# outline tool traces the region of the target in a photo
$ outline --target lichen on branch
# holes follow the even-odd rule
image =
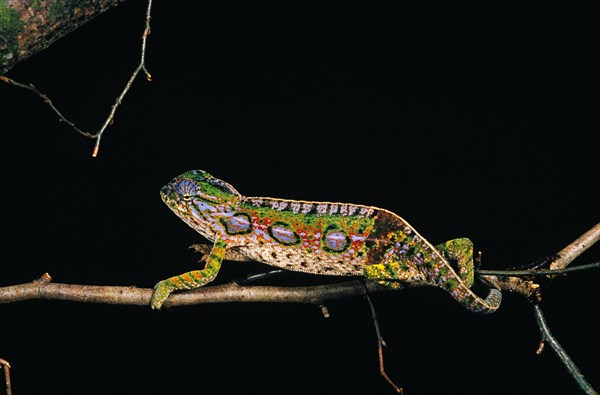
[[[0,75],[4,74],[13,68],[16,64],[45,49],[53,43],[102,13],[124,1],[125,0],[48,0],[44,1],[34,0],[1,0],[0,5]]]

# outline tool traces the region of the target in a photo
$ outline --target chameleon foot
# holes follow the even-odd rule
[[[155,310],[159,310],[170,294],[175,288],[166,281],[168,280],[163,280],[155,285],[151,300],[151,308]]]

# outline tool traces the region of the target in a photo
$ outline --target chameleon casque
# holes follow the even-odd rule
[[[422,282],[443,288],[465,307],[474,312],[493,313],[501,304],[501,292],[491,288],[487,297],[483,300],[470,289],[474,281],[473,244],[468,238],[453,239],[434,247],[411,227],[404,219],[386,209],[354,204],[290,200],[264,197],[245,197],[229,184],[201,170],[193,170],[182,174],[164,186],[160,192],[163,201],[185,222],[203,236],[214,243],[204,268],[168,278],[156,284],[151,303],[152,309],[159,309],[172,291],[201,287],[216,278],[227,249],[233,249],[254,260],[283,269],[324,275],[359,276],[392,287],[400,287],[400,282]]]

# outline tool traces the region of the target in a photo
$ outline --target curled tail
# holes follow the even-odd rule
[[[454,298],[464,306],[471,311],[484,314],[494,313],[500,306],[502,299],[502,295],[499,289],[490,288],[487,298],[483,299],[478,296],[459,279],[458,281],[447,280],[445,283],[438,285],[448,291]]]
[[[453,298],[471,311],[485,314],[494,312],[501,305],[502,293],[496,289],[490,289],[486,298],[482,299],[471,290],[474,281],[473,244],[468,238],[461,238],[448,241],[435,247],[435,252],[432,246],[422,243],[418,245],[413,243],[412,254],[402,253],[394,253],[395,246],[390,248],[390,252],[385,254],[383,263],[367,265],[364,272],[365,277],[380,284],[393,288],[401,287],[400,281],[412,282],[417,281],[423,282],[443,288],[451,294]]]
[[[473,248],[472,242],[467,238],[460,238],[448,241],[435,247],[443,256],[449,266],[447,274],[430,279],[438,286],[445,289],[458,301],[464,306],[471,311],[485,314],[495,312],[499,307],[502,300],[502,295],[499,290],[492,288],[485,299],[480,298],[471,289],[474,279]]]

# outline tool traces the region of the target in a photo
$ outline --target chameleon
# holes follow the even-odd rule
[[[500,290],[491,288],[485,300],[470,290],[474,281],[473,244],[468,238],[453,239],[434,247],[401,217],[388,210],[366,205],[242,196],[232,185],[201,170],[192,170],[178,176],[160,189],[161,198],[176,215],[213,244],[202,270],[194,270],[168,278],[156,284],[151,300],[151,307],[158,310],[173,291],[198,288],[212,281],[217,275],[227,250],[231,249],[249,258],[278,268],[321,275],[344,276],[358,276],[392,288],[400,288],[402,283],[419,282],[442,288],[467,309],[479,313],[491,313],[499,308],[502,297]]]

